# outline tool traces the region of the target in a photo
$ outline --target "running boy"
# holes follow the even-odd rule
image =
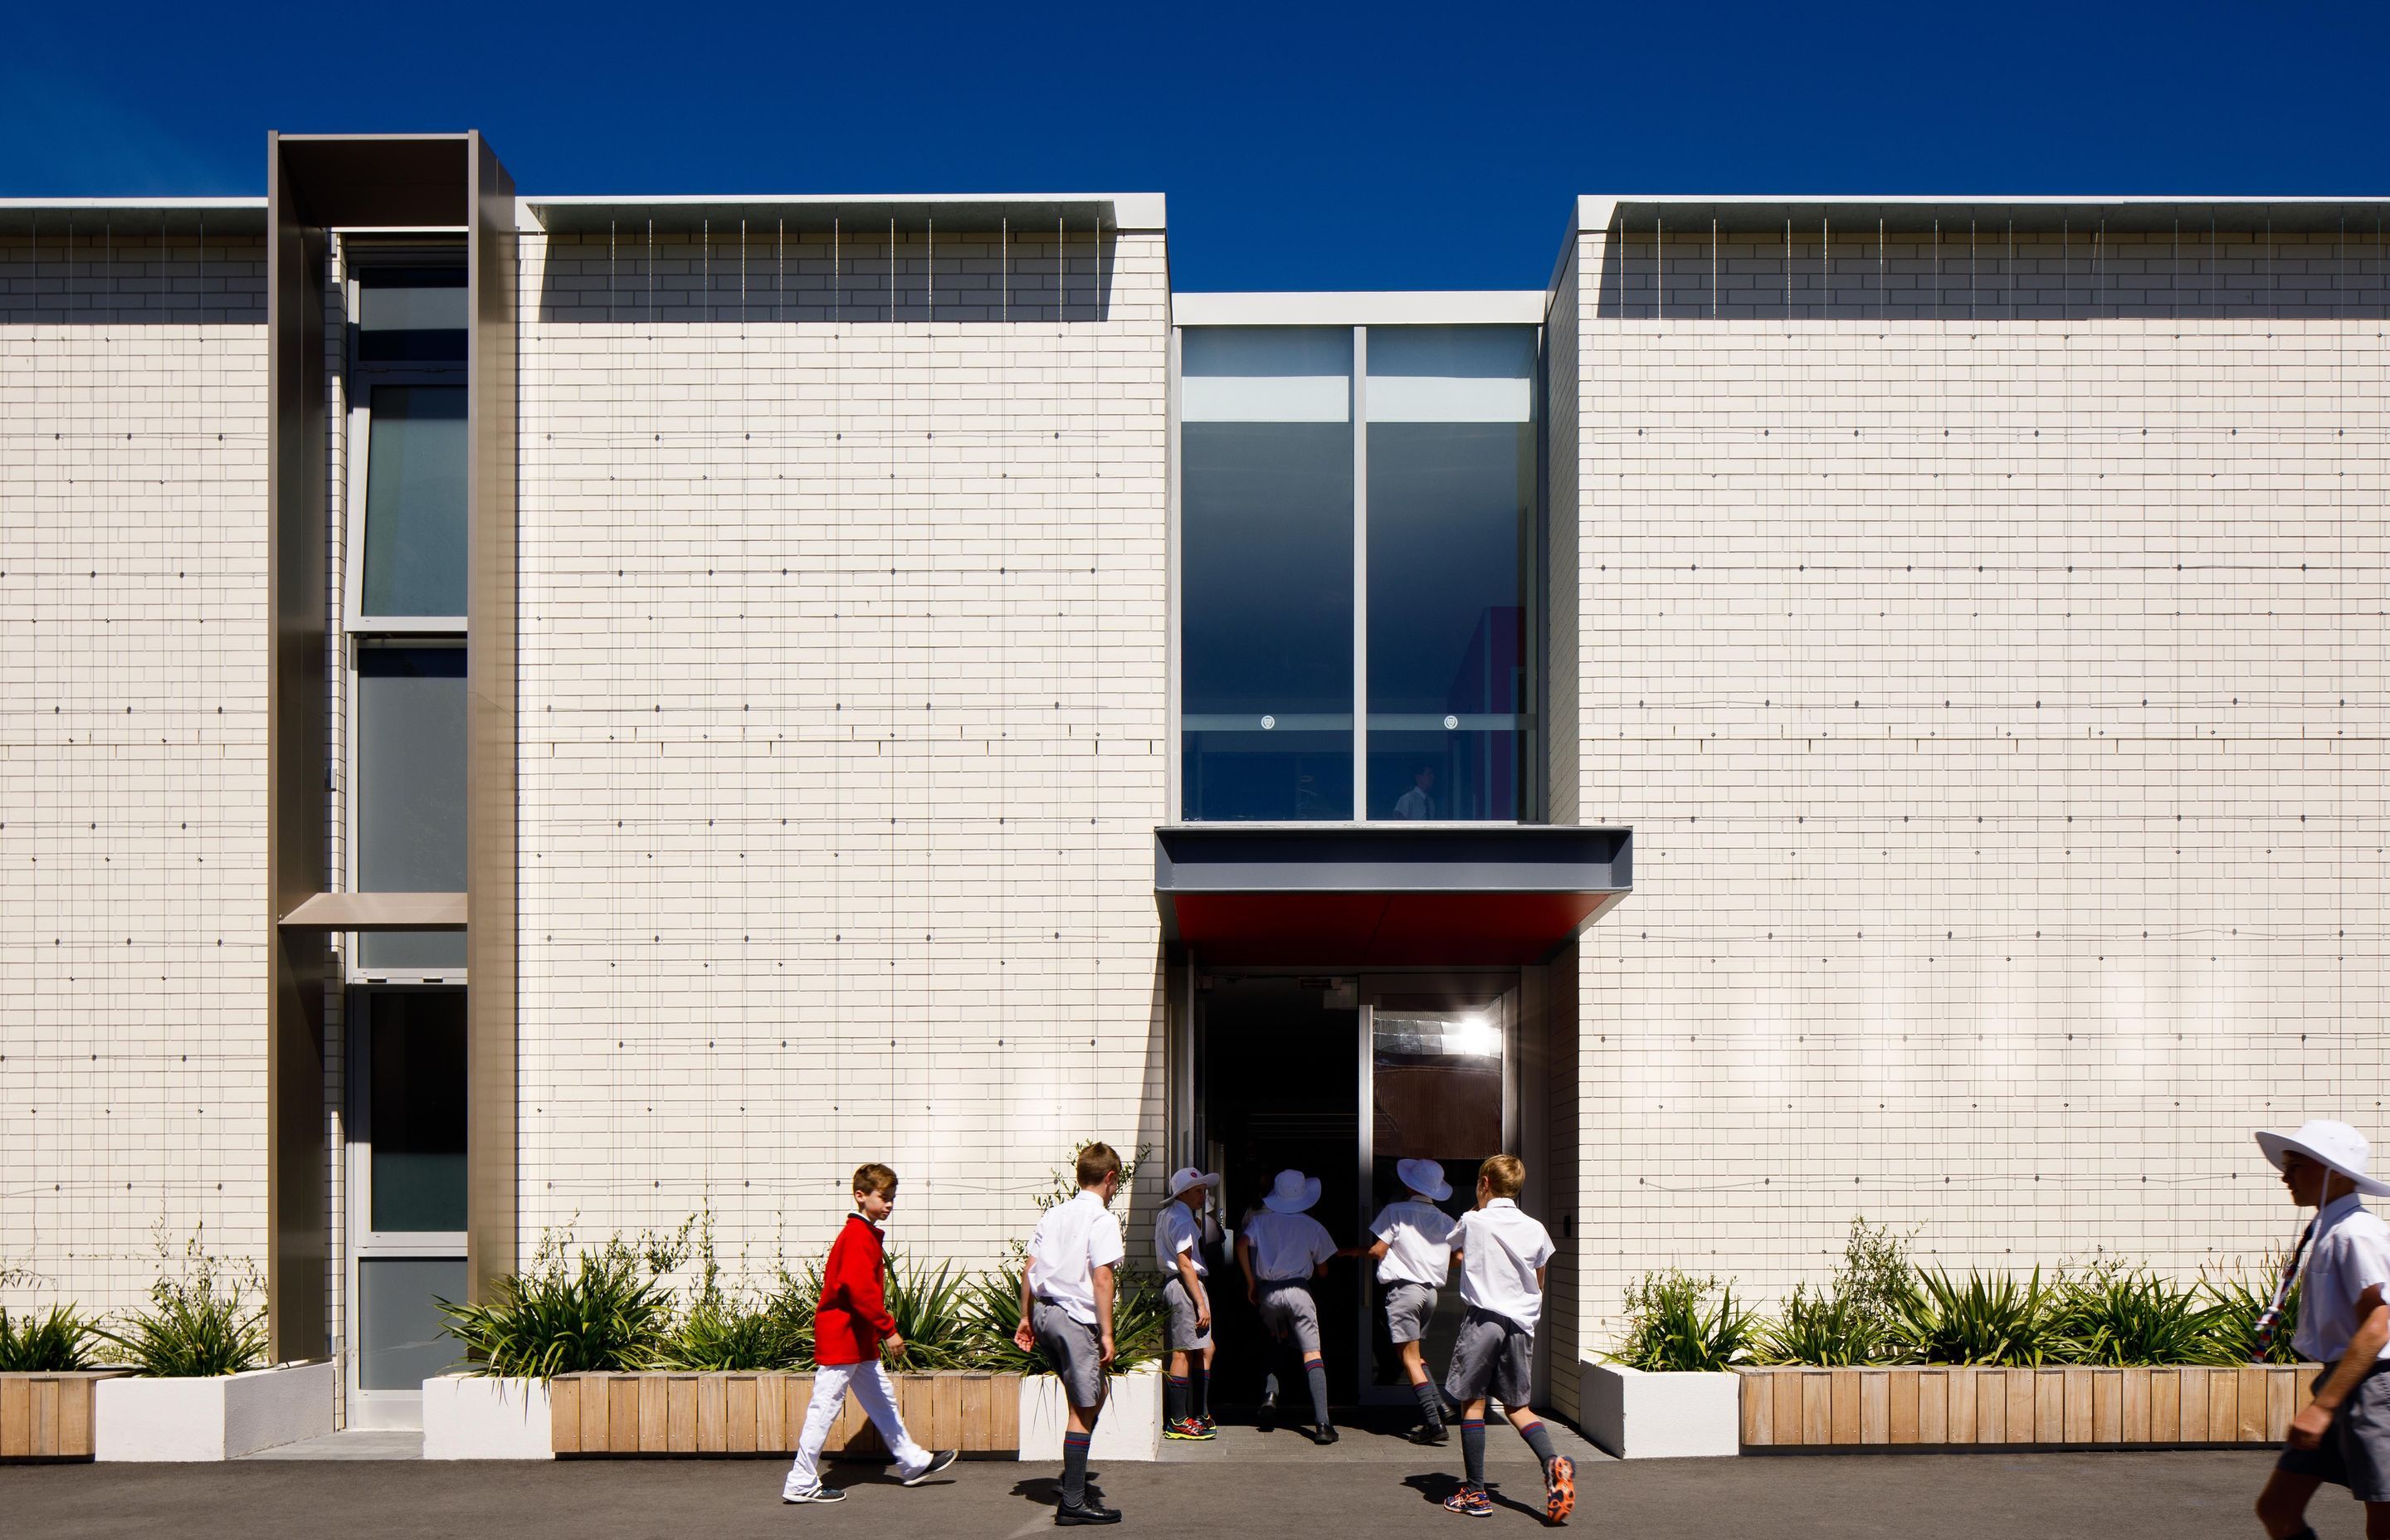
[[[2384,1298],[2390,1282],[2390,1226],[2360,1205],[2358,1194],[2390,1194],[2390,1186],[2365,1174],[2371,1150],[2365,1138],[2345,1123],[2310,1120],[2293,1134],[2259,1132],[2256,1140],[2297,1205],[2318,1209],[2285,1269],[2271,1303],[2255,1326],[2260,1354],[2270,1344],[2281,1307],[2298,1273],[2300,1251],[2307,1253],[2294,1343],[2302,1360],[2330,1365],[2314,1383],[2312,1399],[2292,1420],[2284,1449],[2255,1508],[2266,1533],[2277,1540],[2315,1540],[2305,1509],[2322,1482],[2345,1486],[2366,1508],[2366,1534],[2376,1540],[2390,1536],[2390,1309]]]
[[[1116,1524],[1123,1516],[1088,1496],[1086,1482],[1089,1444],[1107,1394],[1106,1372],[1115,1357],[1113,1320],[1117,1268],[1125,1254],[1118,1218],[1109,1211],[1119,1187],[1121,1161],[1112,1148],[1098,1141],[1080,1149],[1076,1161],[1077,1195],[1047,1211],[1033,1233],[1024,1271],[1021,1317],[1013,1340],[1024,1351],[1041,1351],[1060,1380],[1069,1408],[1060,1499],[1055,1521],[1058,1525]]]
[[[957,1458],[956,1450],[930,1452],[913,1442],[901,1420],[892,1383],[880,1361],[882,1346],[901,1359],[906,1347],[886,1305],[884,1289],[885,1254],[880,1224],[893,1211],[898,1179],[891,1168],[875,1162],[858,1166],[852,1179],[854,1210],[829,1250],[816,1315],[816,1376],[797,1454],[782,1488],[784,1503],[834,1503],[843,1499],[844,1492],[821,1482],[818,1463],[827,1437],[850,1388],[894,1457],[901,1482],[909,1487],[947,1468]]]
[[[1246,1278],[1248,1300],[1254,1303],[1264,1325],[1279,1342],[1291,1342],[1300,1354],[1314,1412],[1311,1440],[1321,1446],[1337,1443],[1339,1435],[1330,1419],[1317,1308],[1309,1287],[1314,1277],[1325,1277],[1327,1262],[1339,1253],[1329,1232],[1305,1212],[1318,1201],[1321,1181],[1291,1169],[1279,1172],[1261,1211],[1250,1216],[1237,1244],[1239,1261]],[[1273,1409],[1265,1405],[1266,1418]]]
[[[1375,1239],[1368,1253],[1377,1261],[1376,1279],[1384,1289],[1383,1304],[1391,1338],[1422,1411],[1422,1422],[1410,1432],[1413,1442],[1441,1445],[1447,1441],[1440,1395],[1422,1359],[1421,1342],[1449,1272],[1451,1219],[1435,1205],[1450,1199],[1453,1190],[1434,1161],[1406,1159],[1397,1162],[1397,1174],[1410,1196],[1386,1206],[1371,1223],[1370,1231]]]
[[[1163,1433],[1166,1439],[1201,1441],[1214,1438],[1194,1389],[1196,1373],[1208,1384],[1208,1356],[1213,1344],[1211,1305],[1203,1280],[1209,1274],[1201,1255],[1204,1226],[1201,1215],[1220,1178],[1190,1167],[1173,1173],[1168,1185],[1168,1200],[1154,1222],[1154,1251],[1163,1278],[1163,1296],[1167,1313]]]
[[[1502,1402],[1509,1418],[1542,1462],[1547,1492],[1547,1519],[1555,1525],[1565,1521],[1574,1503],[1574,1461],[1557,1454],[1548,1433],[1529,1406],[1533,1342],[1539,1318],[1546,1266],[1555,1251],[1544,1227],[1519,1209],[1515,1200],[1524,1185],[1525,1166],[1515,1156],[1497,1154],[1482,1162],[1476,1187],[1476,1209],[1461,1216],[1452,1234],[1452,1248],[1462,1263],[1460,1291],[1469,1310],[1458,1335],[1445,1388],[1460,1411],[1465,1475],[1463,1487],[1445,1500],[1447,1509],[1469,1516],[1491,1516],[1493,1509],[1484,1481],[1484,1419],[1489,1393]]]

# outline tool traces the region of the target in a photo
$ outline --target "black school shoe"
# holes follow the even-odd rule
[[[1407,1431],[1406,1437],[1417,1445],[1444,1446],[1449,1443],[1449,1435],[1446,1425],[1420,1423]]]
[[[1324,1446],[1337,1444],[1340,1436],[1337,1429],[1331,1424],[1323,1424],[1305,1429],[1305,1433],[1315,1444]]]
[[[1275,1431],[1278,1418],[1278,1400],[1275,1393],[1265,1392],[1257,1413],[1257,1429],[1264,1433]]]
[[[1059,1504],[1054,1522],[1058,1526],[1096,1525],[1118,1523],[1123,1520],[1120,1511],[1104,1508],[1091,1496],[1077,1505]]]

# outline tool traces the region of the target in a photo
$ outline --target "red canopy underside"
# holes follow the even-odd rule
[[[1204,961],[1224,965],[1388,966],[1527,965],[1542,962],[1590,923],[1604,906],[1621,895],[1614,892],[1428,892],[1205,893],[1181,892],[1173,896],[1178,936]]]

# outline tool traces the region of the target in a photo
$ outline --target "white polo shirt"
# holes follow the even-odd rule
[[[1521,1211],[1513,1200],[1495,1197],[1483,1208],[1463,1214],[1452,1232],[1451,1245],[1463,1252],[1460,1286],[1461,1298],[1471,1306],[1507,1318],[1532,1332],[1539,1322],[1543,1293],[1535,1272],[1548,1262],[1555,1251],[1545,1226]]]
[[[2390,1300],[2390,1225],[2363,1207],[2357,1194],[2349,1193],[2324,1206],[2319,1214],[2301,1286],[2294,1346],[2305,1361],[2330,1363],[2343,1355],[2359,1323],[2358,1302],[2369,1289],[2381,1288]],[[2390,1360],[2390,1344],[2376,1356]]]
[[[1076,1320],[1092,1327],[1098,1324],[1092,1273],[1097,1266],[1119,1264],[1125,1253],[1119,1222],[1096,1192],[1083,1188],[1076,1196],[1047,1212],[1037,1226],[1028,1245],[1028,1285],[1034,1296],[1052,1303]]]
[[[1284,1214],[1263,1208],[1248,1217],[1243,1234],[1252,1248],[1253,1266],[1257,1278],[1264,1281],[1308,1280],[1317,1266],[1333,1258],[1338,1247],[1324,1226],[1307,1213]]]
[[[1381,1284],[1410,1282],[1441,1289],[1448,1279],[1453,1220],[1436,1206],[1416,1199],[1389,1203],[1370,1225],[1371,1235],[1388,1245],[1386,1253],[1377,1265],[1376,1277]]]
[[[1180,1201],[1173,1200],[1166,1202],[1154,1223],[1154,1251],[1159,1266],[1165,1279],[1178,1276],[1178,1258],[1183,1252],[1190,1257],[1198,1278],[1208,1277],[1208,1268],[1203,1260],[1201,1248],[1203,1227],[1193,1213]]]

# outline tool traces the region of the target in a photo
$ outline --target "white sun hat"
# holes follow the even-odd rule
[[[1220,1174],[1206,1174],[1192,1166],[1174,1172],[1168,1181],[1167,1197],[1176,1199],[1189,1189],[1199,1187],[1217,1187],[1221,1181]]]
[[[1441,1202],[1451,1198],[1452,1190],[1438,1162],[1421,1159],[1404,1159],[1397,1161],[1397,1176],[1406,1187],[1434,1202]]]
[[[2287,1153],[2295,1151],[2350,1179],[2358,1192],[2377,1196],[2390,1195],[2390,1185],[2366,1174],[2370,1153],[2369,1142],[2353,1126],[2334,1120],[2309,1120],[2293,1133],[2260,1131],[2254,1136],[2264,1155],[2280,1171]]]
[[[1301,1213],[1315,1205],[1320,1197],[1321,1184],[1318,1177],[1307,1177],[1297,1169],[1286,1169],[1277,1174],[1271,1190],[1262,1200],[1269,1211],[1284,1214]]]

